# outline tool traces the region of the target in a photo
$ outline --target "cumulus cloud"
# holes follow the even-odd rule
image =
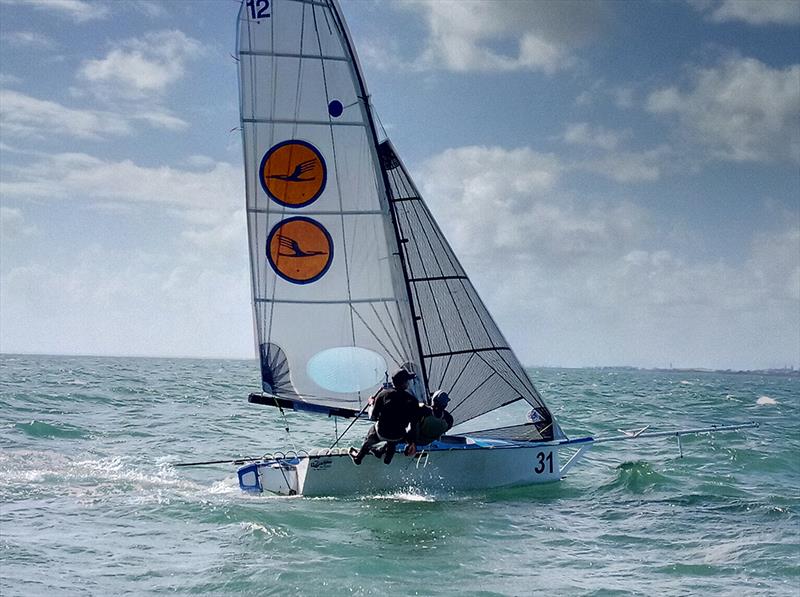
[[[29,228],[21,209],[2,207],[3,266],[0,270],[0,345],[4,350],[61,353],[136,354],[178,356],[252,356],[252,332],[245,218],[242,206],[244,191],[240,167],[199,159],[192,170],[164,167],[143,167],[129,160],[113,161],[78,153],[49,155],[30,154],[34,161],[23,167],[5,163],[0,192],[5,200],[26,199],[59,202],[100,211],[87,221],[99,228],[80,249],[65,245],[45,261],[32,260],[21,243],[9,244]],[[141,248],[117,247],[94,221],[139,220],[145,213],[157,223],[141,237]]]
[[[42,140],[55,134],[84,139],[97,140],[117,136],[131,135],[134,131],[134,123],[138,121],[146,123],[150,127],[171,130],[184,130],[189,124],[164,109],[153,108],[140,112],[128,110],[124,115],[113,111],[69,108],[53,101],[38,99],[12,90],[0,89],[0,118],[4,134],[18,138]]]
[[[390,40],[386,51],[386,41],[366,46],[365,58],[377,66],[385,68],[404,66],[419,70],[486,71],[506,71],[527,70],[551,73],[572,67],[576,61],[572,51],[592,38],[607,20],[607,10],[604,4],[567,1],[552,3],[506,2],[479,1],[466,3],[456,0],[411,0],[398,5],[403,9],[420,14],[426,23],[428,34],[424,49],[420,55],[406,62],[400,59],[399,44]]]
[[[131,128],[127,122],[110,112],[72,109],[52,101],[42,100],[11,90],[0,90],[0,121],[2,122],[4,134],[25,138],[43,139],[52,134],[66,135],[84,139],[98,139],[110,136],[131,134]]]
[[[55,48],[55,42],[47,36],[38,32],[26,31],[16,31],[7,33],[3,37],[3,41],[13,47],[44,50]]]
[[[636,91],[632,86],[618,85],[610,85],[605,81],[600,79],[590,85],[576,97],[575,104],[582,107],[594,105],[605,100],[610,100],[615,107],[622,110],[626,110],[632,108],[635,104]]]
[[[754,26],[769,25],[792,25],[800,23],[800,4],[795,0],[723,0],[719,2],[692,2],[698,9],[706,12],[708,19],[714,22],[743,22]]]
[[[613,200],[587,202],[568,193],[564,179],[568,168],[553,156],[522,149],[471,147],[449,150],[426,161],[420,172],[423,193],[441,226],[504,331],[525,362],[558,365],[633,364],[643,366],[662,365],[728,367],[783,366],[787,355],[797,355],[800,318],[800,232],[795,223],[775,222],[775,229],[755,236],[748,258],[739,263],[680,255],[680,248],[667,248],[652,214],[630,202]],[[582,360],[576,362],[575,346],[580,344]]]
[[[178,30],[170,30],[145,34],[145,36],[124,41],[110,51],[104,58],[84,61],[78,77],[89,84],[93,91],[100,96],[106,98],[120,97],[128,99],[138,99],[161,94],[172,84],[184,75],[186,63],[197,56],[202,52],[202,44]]]
[[[567,124],[563,137],[565,142],[572,144],[588,146],[608,150],[613,150],[618,146],[623,138],[629,136],[630,132],[619,132],[611,130],[601,126],[593,126],[585,122]]]
[[[677,116],[690,142],[708,147],[713,157],[726,160],[739,161],[800,160],[800,119],[797,108],[800,103],[800,64],[780,69],[773,68],[753,58],[730,58],[717,67],[694,69],[688,89],[672,86],[657,90],[648,97],[647,108],[651,113]]]
[[[23,213],[20,209],[0,206],[0,236],[5,240],[13,240],[20,237],[31,236],[37,232],[37,226],[27,223]]]
[[[576,168],[587,170],[614,181],[621,183],[632,183],[657,181],[661,178],[665,157],[669,155],[670,151],[666,146],[660,146],[652,149],[640,151],[611,151],[599,157],[585,160],[576,164]]]
[[[73,354],[98,354],[249,357],[253,355],[249,301],[249,276],[244,245],[237,257],[221,266],[212,261],[214,257],[192,246],[193,254],[178,247],[162,254],[122,251],[96,245],[82,251],[66,264],[53,263],[20,265],[3,272],[0,282],[0,344],[3,350]]]
[[[130,115],[130,119],[142,121],[155,128],[162,128],[167,130],[178,131],[187,129],[189,125],[186,121],[175,115],[165,108],[146,110],[136,113]]]
[[[45,11],[49,14],[63,16],[71,19],[77,23],[82,23],[94,20],[102,19],[108,16],[109,12],[108,6],[97,2],[90,2],[82,0],[2,0],[3,4],[27,5],[41,11]]]
[[[669,148],[663,145],[646,150],[632,151],[622,147],[623,143],[632,137],[632,131],[628,130],[617,131],[605,127],[584,122],[567,124],[561,139],[567,144],[585,149],[589,157],[575,161],[572,165],[574,169],[589,171],[620,183],[631,183],[655,181],[661,178],[664,159],[669,153]]]
[[[446,151],[426,162],[420,177],[425,194],[430,200],[434,214],[446,229],[458,253],[474,263],[494,263],[518,260],[529,263],[543,260],[561,263],[583,260],[594,261],[618,244],[628,242],[642,234],[645,228],[640,212],[633,206],[625,204],[579,204],[560,188],[560,180],[566,166],[554,155],[537,153],[528,148],[509,150],[497,147],[465,147]],[[436,201],[442,197],[447,197],[448,201]]]
[[[0,188],[4,196],[22,198],[61,199],[104,201],[109,200],[136,203],[160,203],[183,209],[199,210],[203,209],[228,210],[238,206],[244,194],[243,182],[240,169],[227,163],[219,162],[207,170],[182,170],[166,166],[158,167],[139,166],[130,160],[111,161],[80,153],[63,153],[44,156],[25,166],[7,166]]]
[[[130,8],[131,8],[151,18],[157,18],[165,16],[168,13],[163,5],[153,0],[137,0],[129,4]]]
[[[21,82],[20,78],[16,76],[4,73],[0,73],[0,85],[5,86],[15,85]]]
[[[204,262],[209,263],[209,258],[213,255],[213,260],[221,264],[241,253],[244,249],[247,236],[245,209],[237,209],[226,213],[217,215],[201,223],[194,223],[180,234],[186,245],[196,248],[198,255],[203,255]]]

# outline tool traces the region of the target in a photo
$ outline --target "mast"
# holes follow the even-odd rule
[[[409,273],[404,253],[404,243],[408,241],[401,236],[393,201],[390,199],[388,190],[390,185],[386,171],[381,165],[379,157],[379,143],[369,95],[361,70],[358,58],[350,38],[350,34],[342,15],[338,0],[330,0],[331,9],[339,25],[348,51],[353,58],[353,67],[359,87],[362,92],[360,98],[363,103],[369,126],[373,147],[373,157],[376,168],[380,173],[380,179],[382,183],[382,195],[387,202],[397,245],[398,255],[402,269],[403,279],[410,310],[414,335],[419,357],[419,365],[423,381],[424,398],[426,402],[430,391],[428,383],[428,377],[418,324],[418,316],[409,279]]]

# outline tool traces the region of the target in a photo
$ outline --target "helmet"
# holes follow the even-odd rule
[[[441,390],[437,390],[432,397],[432,401],[433,405],[438,407],[445,408],[450,400],[449,396],[445,391]]]

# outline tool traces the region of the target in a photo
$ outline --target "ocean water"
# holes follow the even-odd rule
[[[720,422],[759,421],[760,429],[683,439],[684,457],[680,459],[674,439],[599,445],[562,482],[550,485],[446,495],[411,493],[332,499],[256,497],[239,492],[234,467],[228,465],[175,469],[171,463],[257,455],[272,450],[329,446],[334,436],[333,421],[289,412],[285,422],[277,410],[248,404],[245,396],[259,384],[256,364],[250,361],[27,356],[0,356],[0,593],[4,595],[115,595],[200,594],[223,595],[800,595],[800,378],[792,376],[592,369],[531,369],[529,373],[569,436],[604,435],[649,424],[661,430]],[[359,444],[365,428],[356,426],[349,443]]]

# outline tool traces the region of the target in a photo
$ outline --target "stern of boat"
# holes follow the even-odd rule
[[[244,492],[259,494],[265,492],[277,495],[291,496],[301,494],[308,465],[308,458],[277,458],[251,463],[238,469],[239,486]]]

